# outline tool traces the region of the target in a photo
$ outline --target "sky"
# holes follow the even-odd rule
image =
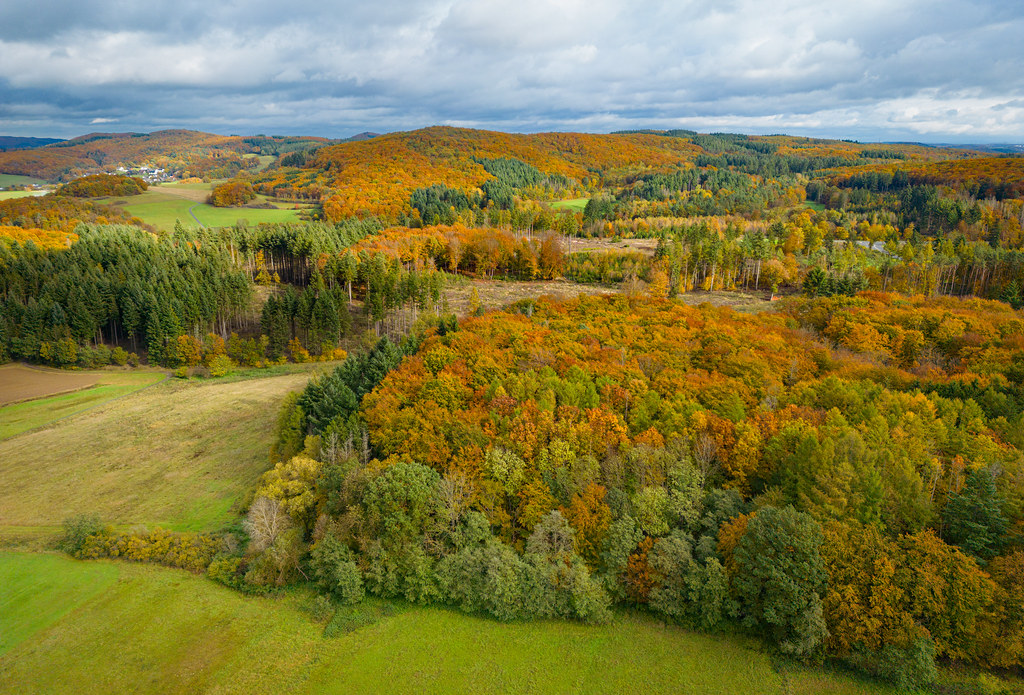
[[[873,141],[964,143],[1024,143],[1024,3],[1020,0],[860,0],[856,2],[772,0],[514,0],[380,0],[368,1],[282,0],[37,0],[0,3],[0,134],[68,138],[90,132],[149,132],[170,127],[227,134],[293,134],[344,137],[365,131],[382,132],[448,125],[518,132],[563,131],[603,132],[641,128],[684,128],[706,132],[776,133]]]

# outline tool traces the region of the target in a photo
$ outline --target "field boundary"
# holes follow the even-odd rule
[[[90,411],[94,409],[117,401],[131,395],[139,393],[165,382],[172,376],[169,372],[153,371],[147,373],[163,374],[163,378],[140,388],[88,406],[44,423],[16,433],[0,440],[3,441],[34,432],[50,427],[67,419]],[[83,388],[73,389],[36,398],[25,399],[15,402],[7,403],[0,407],[0,410],[7,407],[73,394],[101,386],[102,384],[97,383]],[[31,369],[36,369],[35,366],[22,363],[16,363]],[[52,371],[50,370],[38,369],[38,371]],[[61,370],[51,370],[59,372]]]
[[[51,393],[45,395],[25,398],[13,401],[6,402],[0,407],[4,407],[21,404],[52,397],[68,395],[96,387],[98,384],[89,385]]]

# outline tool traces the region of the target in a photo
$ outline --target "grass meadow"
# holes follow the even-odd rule
[[[11,174],[4,174],[0,173],[0,188],[5,188],[10,186],[41,185],[47,183],[44,180],[36,178]]]
[[[5,200],[43,195],[44,193],[34,190],[24,190],[22,191],[0,191],[0,201]]]
[[[120,526],[157,525],[176,530],[215,530],[237,519],[237,506],[252,490],[259,475],[270,466],[267,453],[272,440],[278,409],[286,393],[302,388],[310,376],[309,370],[285,375],[231,380],[167,380],[141,391],[103,403],[53,424],[11,436],[0,443],[0,544],[37,546],[45,538],[52,538],[64,519],[81,513],[97,513],[103,521]],[[69,395],[82,398],[96,388]],[[45,409],[34,416],[40,419],[47,417]],[[31,401],[21,406],[44,403]]]
[[[155,187],[139,195],[115,197],[97,198],[97,202],[113,205],[126,211],[130,214],[159,229],[171,230],[178,220],[186,227],[195,225],[197,221],[204,226],[217,227],[234,225],[238,220],[245,220],[252,224],[264,222],[290,222],[299,220],[299,210],[279,208],[269,209],[245,208],[219,208],[178,195],[162,191],[160,187]]]
[[[184,571],[107,561],[78,561],[55,555],[0,552],[0,580],[6,588],[0,604],[0,692],[67,693],[298,693],[581,693],[796,694],[825,692],[844,695],[893,692],[881,686],[823,672],[773,668],[772,660],[753,643],[737,637],[697,635],[645,617],[623,614],[607,626],[588,626],[559,620],[506,624],[442,608],[394,606],[371,624],[325,637],[326,614],[319,622],[310,615],[311,594],[299,589],[269,597],[248,597]]]
[[[578,198],[576,199],[572,199],[560,201],[552,202],[551,207],[555,209],[566,209],[575,212],[583,212],[589,199],[590,198]]]

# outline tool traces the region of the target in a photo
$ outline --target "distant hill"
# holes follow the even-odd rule
[[[4,152],[8,151],[32,149],[60,142],[62,141],[58,139],[46,138],[8,136],[0,136],[0,152]]]
[[[967,153],[913,145],[867,145],[843,141],[780,136],[750,136],[738,134],[700,134],[693,131],[643,131],[612,134],[563,133],[522,134],[448,127],[432,127],[419,130],[384,134],[368,139],[353,138],[293,157],[282,158],[278,165],[258,175],[253,185],[262,193],[284,199],[329,201],[324,210],[328,217],[379,215],[395,220],[411,213],[411,195],[418,189],[439,185],[472,193],[496,177],[488,169],[487,160],[519,160],[510,166],[525,166],[544,176],[559,177],[566,194],[575,190],[581,197],[594,188],[626,184],[651,173],[667,173],[692,166],[721,168],[746,167],[742,170],[770,176],[786,172],[806,172],[831,167],[847,167],[892,160],[930,161],[971,156]]]
[[[174,174],[215,178],[230,177],[243,169],[258,165],[258,160],[243,155],[278,155],[317,148],[338,141],[325,138],[273,136],[225,136],[195,131],[178,129],[144,133],[92,133],[29,150],[0,152],[0,173],[15,174],[53,181],[67,181],[86,175],[111,172],[122,166],[129,169],[144,166],[163,169]]]
[[[955,149],[965,149],[982,152],[1012,154],[1024,154],[1024,144],[999,143],[997,144],[949,144],[937,145],[940,147]]]

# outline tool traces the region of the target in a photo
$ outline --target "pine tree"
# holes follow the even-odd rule
[[[950,495],[942,515],[944,525],[942,537],[948,542],[956,545],[982,561],[987,561],[997,554],[1003,546],[1009,523],[1002,511],[1003,501],[996,489],[994,477],[990,471],[981,469],[969,473],[961,492]]]

